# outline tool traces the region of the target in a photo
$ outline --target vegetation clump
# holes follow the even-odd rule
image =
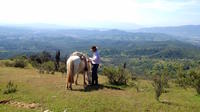
[[[192,71],[189,73],[190,77],[191,86],[195,88],[197,93],[200,94],[200,72],[194,71]]]
[[[28,63],[26,59],[22,58],[17,58],[16,60],[15,58],[15,63],[14,67],[24,68],[27,67]]]
[[[161,77],[160,75],[156,75],[154,79],[153,80],[153,84],[152,84],[154,88],[155,92],[155,97],[157,101],[159,101],[159,97],[160,97],[163,91],[163,87]]]
[[[50,61],[46,62],[44,62],[41,66],[42,69],[46,71],[47,74],[54,74],[55,71],[54,62]]]
[[[12,59],[8,60],[3,60],[2,62],[4,66],[9,67],[15,67],[24,68],[28,66],[28,61],[26,57],[24,56],[19,56]]]
[[[200,71],[195,69],[196,70],[191,70],[185,71],[181,69],[180,68],[177,79],[176,80],[176,81],[179,85],[180,86],[184,88],[191,87],[195,88],[197,93],[200,94]]]
[[[2,66],[9,67],[14,67],[15,66],[15,62],[10,60],[5,60],[1,61]]]
[[[31,64],[32,64],[32,66],[36,68],[40,68],[40,65],[44,63],[52,60],[52,57],[50,53],[46,51],[44,51],[42,52],[37,54],[31,55],[29,59]]]
[[[7,94],[14,93],[17,91],[17,85],[13,84],[15,83],[11,81],[9,81],[7,85],[5,91],[4,89],[3,94]]]
[[[65,73],[67,72],[66,68],[66,64],[64,63],[60,63],[60,65],[58,71],[64,74]]]
[[[129,71],[121,67],[104,67],[102,73],[104,75],[108,77],[108,80],[110,84],[119,85],[127,85],[127,82],[130,77],[130,75]]]
[[[157,64],[153,67],[153,72],[154,76],[152,85],[153,85],[155,92],[155,97],[158,102],[159,100],[159,99],[162,94],[163,93],[165,92],[165,88],[168,88],[169,87],[168,82],[168,78],[169,74],[167,68],[167,67],[162,64],[159,63]]]

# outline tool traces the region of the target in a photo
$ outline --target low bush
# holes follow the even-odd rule
[[[200,94],[200,71],[196,69],[195,70],[183,71],[182,69],[178,75],[176,82],[180,85],[179,86],[186,88],[187,87],[191,87],[195,88],[197,93]]]
[[[102,73],[103,75],[107,76],[110,84],[119,85],[126,85],[129,78],[130,78],[130,74],[129,71],[120,67],[104,67]]]
[[[46,71],[47,74],[54,74],[55,70],[54,62],[52,61],[47,61],[49,62],[44,62],[41,66],[42,69]]]
[[[183,71],[184,70],[180,67],[177,73],[177,77],[175,81],[179,86],[183,88],[187,88],[190,84],[190,83],[188,79],[189,79],[189,74],[188,76],[187,72]]]
[[[14,93],[17,91],[17,85],[13,84],[15,83],[11,81],[9,81],[7,85],[5,91],[4,89],[3,94],[7,94]]]
[[[15,63],[14,67],[24,68],[28,66],[28,63],[26,59],[22,59],[18,58],[20,59],[15,59]]]
[[[66,73],[67,69],[66,71],[66,67],[65,63],[60,63],[60,66],[58,71],[62,73]]]
[[[15,67],[24,68],[28,66],[29,65],[28,61],[25,57],[21,56],[19,57],[17,57],[12,59],[6,60],[2,60],[1,63],[2,66],[11,67]]]
[[[197,93],[200,94],[200,72],[196,70],[195,72],[195,70],[191,70],[189,73],[189,81],[190,83],[189,84],[194,88],[195,88]]]
[[[10,67],[14,67],[15,66],[15,62],[10,60],[3,60],[1,61],[2,65],[3,66]]]

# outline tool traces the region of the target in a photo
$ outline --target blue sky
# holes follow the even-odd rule
[[[136,24],[146,26],[173,26],[191,24],[200,24],[200,0],[0,0],[0,24],[16,24],[39,23],[43,23],[64,25],[75,26],[81,25],[84,26],[91,26],[95,27],[95,25],[106,23],[125,23]]]

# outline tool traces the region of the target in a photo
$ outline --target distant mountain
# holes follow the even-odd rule
[[[36,39],[45,40],[48,38],[56,38],[58,37],[69,38],[69,37],[77,39],[87,39],[85,40],[91,39],[89,40],[96,39],[109,39],[116,40],[135,41],[158,41],[175,40],[175,37],[166,34],[154,33],[147,33],[137,32],[139,33],[128,32],[121,30],[114,29],[110,30],[97,30],[79,29],[55,29],[57,28],[51,29],[36,28],[28,27],[16,27],[18,26],[12,27],[1,27],[0,25],[0,40],[3,36],[4,38],[19,39]]]
[[[13,27],[31,29],[72,29],[73,27],[62,25],[53,24],[39,23],[32,23],[28,24],[5,24],[0,26],[9,27]]]
[[[82,29],[84,26],[88,26],[85,28],[89,27],[87,28],[102,29],[106,29],[107,30],[112,29],[116,29],[128,31],[134,30],[140,28],[144,27],[142,26],[134,23],[130,23],[118,22],[96,22],[94,23],[90,22],[92,23],[87,23],[82,25]]]
[[[200,40],[200,25],[183,25],[185,26],[169,27],[157,27],[143,28],[136,30],[133,31],[136,32],[141,32],[156,33],[161,33],[168,34],[181,37],[185,37],[188,38],[186,37],[193,38],[199,38]]]
[[[38,23],[21,24],[0,24],[0,26],[13,27],[19,27],[39,29],[79,29],[96,30],[105,30],[116,29],[129,31],[137,29],[144,27],[142,26],[137,24],[131,23],[115,22],[90,22],[88,23],[77,23],[76,25],[72,25],[54,24]]]
[[[169,34],[139,32],[135,33],[115,29],[109,30],[96,30],[74,29],[39,29],[23,27],[18,27],[0,27],[0,58],[4,59],[10,57],[20,54],[29,54],[37,52],[45,51],[54,52],[59,49],[63,55],[68,54],[74,51],[89,51],[90,45],[98,45],[101,49],[101,54],[106,56],[113,57],[118,57],[122,56],[131,57],[139,57],[143,56],[159,58],[196,58],[200,56],[200,48],[185,42],[177,41],[175,36],[167,35]]]

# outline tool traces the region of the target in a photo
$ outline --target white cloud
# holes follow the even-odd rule
[[[145,23],[153,23],[160,20],[154,19],[150,20],[146,15],[150,16],[155,17],[156,14],[160,15],[155,11],[168,12],[172,12],[181,9],[185,7],[195,5],[197,0],[188,0],[185,2],[172,2],[172,0],[153,0],[149,2],[140,2],[137,0],[0,0],[0,22],[24,23],[46,23],[69,24],[80,24],[92,22],[101,22],[105,21],[110,22],[108,21],[117,22],[126,22],[142,24]]]
[[[199,2],[196,0],[185,0],[187,1],[183,0],[181,1],[173,0],[153,0],[150,2],[140,4],[140,8],[147,9],[153,9],[157,10],[171,12],[169,11],[174,11],[185,8],[186,7],[195,5]]]

